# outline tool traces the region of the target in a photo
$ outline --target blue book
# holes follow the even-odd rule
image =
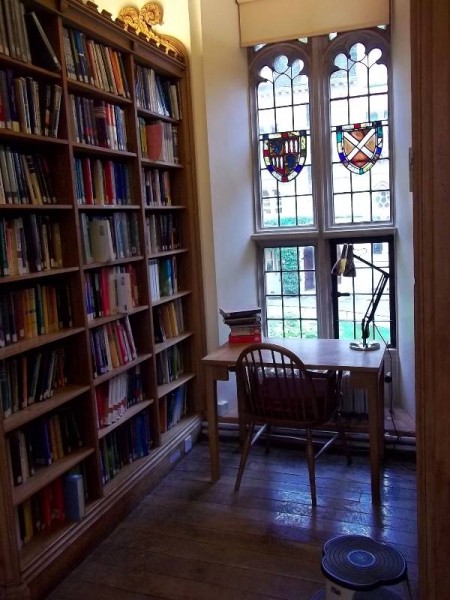
[[[83,478],[81,474],[76,474],[70,473],[65,475],[63,480],[64,486],[64,501],[65,515],[68,520],[75,521],[79,521],[83,519],[85,515],[84,489]]]

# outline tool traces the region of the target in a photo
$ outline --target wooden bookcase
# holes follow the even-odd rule
[[[182,456],[189,435],[194,441],[200,430],[203,406],[200,360],[205,352],[201,269],[188,66],[180,44],[170,38],[150,39],[82,0],[23,0],[24,12],[34,11],[49,40],[62,70],[50,70],[5,48],[5,22],[0,22],[0,109],[0,241],[0,538],[0,598],[40,598],[86,553]],[[142,89],[137,73],[157,76],[159,93],[171,109],[164,112],[164,102],[150,107],[138,99]],[[74,65],[84,77],[88,64],[78,51],[72,66],[69,46],[83,40],[97,69],[92,80],[79,81]],[[169,139],[169,154],[162,159],[143,147],[158,126]],[[47,91],[51,108],[60,94],[59,124],[50,122],[50,135],[32,121],[44,122]],[[85,509],[80,519],[70,517],[73,497],[65,489],[69,478],[83,482],[75,511]],[[19,0],[8,0],[5,10],[13,11],[9,26],[21,40]],[[26,119],[22,85],[31,99],[39,88],[40,120],[32,106]],[[15,92],[17,117],[9,106],[13,88]],[[46,183],[49,201],[38,202]],[[99,55],[110,67],[102,71]],[[125,295],[116,299],[120,286]]]

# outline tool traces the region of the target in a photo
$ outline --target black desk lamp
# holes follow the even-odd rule
[[[355,259],[381,273],[380,278],[378,282],[361,323],[362,342],[350,342],[350,348],[354,350],[365,351],[376,350],[380,348],[380,344],[376,342],[367,343],[370,336],[370,325],[374,322],[374,318],[376,311],[389,277],[387,272],[372,263],[353,253],[353,244],[344,244],[340,257],[333,267],[332,274],[347,277],[356,277],[356,270],[354,260]]]

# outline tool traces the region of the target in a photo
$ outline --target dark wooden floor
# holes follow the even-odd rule
[[[308,600],[325,584],[320,569],[322,544],[329,538],[341,534],[361,534],[393,545],[407,558],[413,597],[417,597],[416,487],[414,462],[405,454],[398,451],[388,454],[383,476],[383,504],[378,510],[372,506],[370,496],[369,460],[367,454],[357,453],[350,468],[342,455],[325,454],[317,463],[318,507],[311,508],[306,465],[302,448],[273,447],[268,457],[260,445],[252,449],[239,493],[233,491],[239,457],[236,440],[221,440],[222,477],[216,484],[210,481],[208,445],[204,439],[197,445],[117,529],[91,553],[48,598],[52,600],[254,600],[259,599]],[[393,591],[407,598],[403,587],[396,586]]]

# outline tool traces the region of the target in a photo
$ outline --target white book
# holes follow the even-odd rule
[[[117,305],[119,312],[126,312],[130,311],[133,307],[132,287],[130,273],[119,273],[116,277],[116,283]]]
[[[108,262],[116,260],[113,246],[111,230],[109,221],[105,219],[99,219],[97,220],[93,220],[89,222],[89,236],[91,253],[93,262]]]

